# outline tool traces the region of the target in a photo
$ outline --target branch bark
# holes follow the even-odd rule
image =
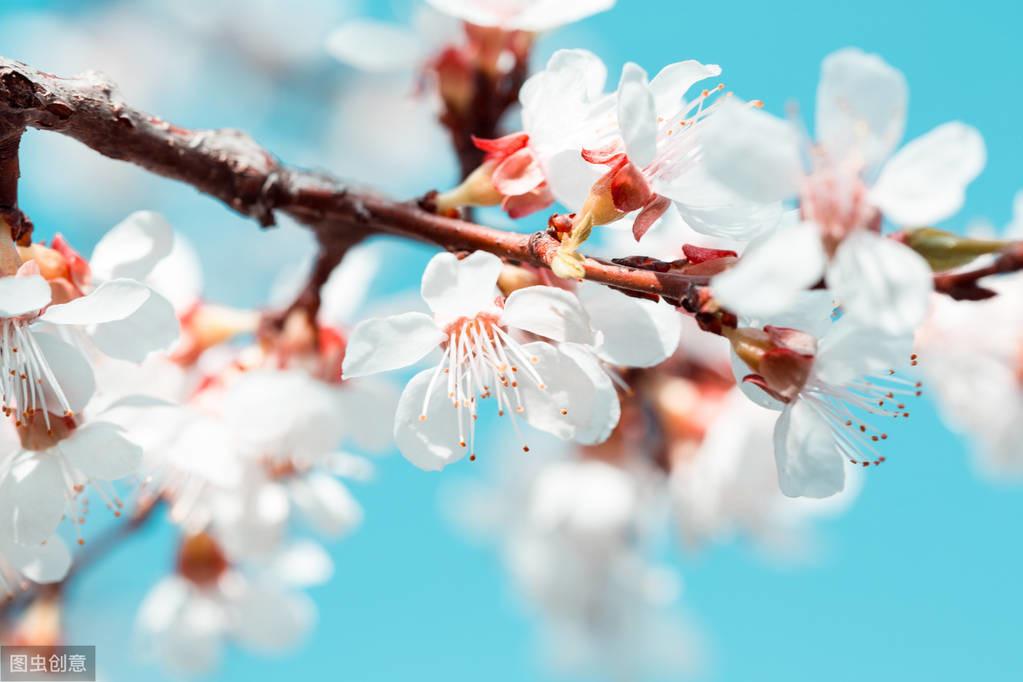
[[[353,187],[327,174],[287,166],[245,134],[235,130],[188,130],[133,108],[122,99],[113,84],[94,72],[64,79],[6,58],[0,58],[0,122],[18,131],[28,127],[65,134],[107,157],[132,163],[158,175],[184,182],[266,227],[276,224],[276,212],[284,213],[311,229],[326,249],[351,245],[353,237],[380,232],[431,243],[452,250],[485,250],[512,261],[549,268],[558,241],[543,232],[530,235],[505,232],[466,221],[442,217],[421,209],[415,202],[397,202],[365,189]],[[587,258],[586,279],[631,291],[659,295],[674,300],[683,299],[693,288],[706,284],[709,278],[677,273],[658,273]]]

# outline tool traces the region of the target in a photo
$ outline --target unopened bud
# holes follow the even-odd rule
[[[438,194],[435,199],[438,214],[444,215],[452,213],[465,206],[492,206],[499,205],[503,198],[493,183],[492,176],[495,165],[493,162],[487,161],[474,170],[460,185],[449,191]]]
[[[70,273],[67,260],[59,251],[45,246],[39,243],[34,243],[26,247],[18,247],[19,255],[24,262],[31,260],[38,265],[41,276],[50,281],[57,279],[70,279]]]
[[[928,227],[909,230],[898,236],[904,243],[926,259],[932,270],[939,272],[956,268],[968,264],[980,256],[999,252],[1007,246],[1008,242],[997,240],[974,239],[953,234],[949,232]]]
[[[514,265],[504,264],[498,279],[497,283],[500,290],[505,297],[517,290],[541,284],[540,275],[533,269]]]

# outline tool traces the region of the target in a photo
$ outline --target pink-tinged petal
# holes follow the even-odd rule
[[[172,227],[161,215],[151,211],[138,211],[130,215],[106,233],[96,245],[89,263],[93,276],[100,280],[106,280],[118,278],[145,279],[159,261],[169,255],[173,247],[174,235]]]
[[[56,251],[62,255],[67,263],[70,276],[73,283],[80,288],[85,287],[91,281],[91,271],[89,263],[78,253],[60,233],[57,233],[51,241],[51,247]]]
[[[523,148],[508,156],[496,166],[492,174],[492,182],[501,194],[507,196],[521,195],[530,192],[544,182],[543,172],[532,151],[528,148]]]
[[[52,305],[41,315],[40,320],[59,325],[89,325],[122,320],[139,310],[151,295],[151,289],[132,279],[115,279],[104,282],[93,292],[63,304]]]
[[[799,137],[790,123],[730,98],[720,104],[717,112],[698,127],[708,170],[713,177],[740,196],[758,202],[773,202],[796,196],[803,173]]]
[[[560,438],[584,444],[594,444],[606,441],[620,417],[620,407],[615,389],[607,375],[590,352],[574,344],[563,344],[559,347],[540,342],[523,345],[524,353],[537,359],[533,366],[545,383],[543,390],[530,380],[520,381],[519,388],[525,409],[523,416],[531,426]]]
[[[838,449],[834,434],[828,421],[818,413],[811,403],[799,398],[784,410],[776,425],[774,434],[775,454],[780,489],[788,497],[826,498],[843,491],[845,479],[845,460]]]
[[[626,155],[619,140],[614,140],[603,147],[592,149],[586,148],[582,150],[581,155],[584,160],[592,164],[601,165],[608,165],[617,164]]]
[[[69,463],[91,479],[107,481],[119,480],[137,472],[142,458],[142,448],[127,438],[124,431],[117,425],[106,422],[89,422],[75,430],[72,436],[60,442],[57,446],[67,459]]]
[[[79,414],[94,394],[96,385],[92,366],[79,348],[65,342],[53,334],[31,331],[34,342],[39,348],[45,361],[49,366],[59,386],[61,395],[66,399],[71,410]],[[44,378],[43,387],[47,404],[55,409],[63,404],[55,388]]]
[[[446,386],[436,381],[427,401],[427,391],[434,373],[432,368],[416,375],[407,385],[399,401],[394,420],[394,439],[399,450],[406,459],[421,469],[429,471],[438,471],[468,455],[467,447],[459,446],[460,436],[457,418],[457,411],[448,397]]]
[[[837,164],[849,159],[860,162],[868,169],[874,168],[887,157],[902,137],[905,123],[908,91],[904,76],[878,56],[853,48],[846,48],[830,54],[822,63],[821,78],[817,93],[816,116],[816,134],[825,152]]]
[[[928,226],[945,219],[957,212],[964,204],[966,186],[974,180],[986,163],[986,148],[980,133],[974,128],[958,122],[950,122],[937,127],[906,145],[887,163],[870,193],[870,198],[881,210],[887,218],[898,224],[911,227]]]
[[[630,212],[644,207],[654,196],[647,181],[638,167],[632,163],[626,163],[611,175],[611,193],[615,208],[623,212]]]
[[[505,158],[526,147],[529,141],[529,135],[525,133],[520,132],[493,139],[476,137],[475,135],[471,136],[472,143],[480,150],[486,152],[488,160],[492,159],[496,160]]]
[[[666,118],[674,115],[679,109],[684,95],[693,85],[702,80],[718,76],[722,73],[720,66],[712,64],[703,64],[695,60],[686,60],[665,66],[650,82],[650,88],[655,100],[655,109],[658,115]]]
[[[180,330],[178,318],[169,300],[152,290],[149,297],[139,309],[123,319],[97,325],[91,335],[98,348],[107,356],[140,364],[151,352],[168,350],[178,341]]]
[[[593,333],[588,316],[575,294],[560,288],[545,286],[533,286],[514,291],[507,299],[501,319],[501,324],[533,333],[560,342],[574,342],[588,344],[593,342]]]
[[[618,89],[618,123],[627,154],[631,162],[637,166],[644,167],[653,162],[657,151],[657,116],[653,95],[648,85],[646,72],[636,64],[629,62],[624,66]]]
[[[631,230],[636,241],[640,241],[646,233],[661,217],[672,203],[669,199],[660,195],[652,195],[635,219]]]
[[[817,227],[811,223],[800,223],[777,229],[752,243],[736,264],[712,280],[712,293],[721,304],[736,314],[756,318],[770,317],[791,307],[801,292],[817,284],[824,275],[826,258]]]
[[[723,258],[736,258],[738,255],[735,251],[723,249],[718,249],[702,247],[687,243],[682,245],[682,251],[687,260],[693,264],[698,264]]]
[[[839,300],[846,314],[854,318],[864,325],[892,335],[911,333],[922,324],[929,308],[933,282],[932,271],[924,258],[903,244],[861,229],[842,241],[827,271],[827,285]]]
[[[424,271],[421,286],[421,295],[435,315],[444,318],[455,318],[463,316],[472,316],[492,306],[497,291],[496,286],[503,265],[499,257],[483,251],[476,251],[462,260],[449,253],[441,253],[432,258]]]
[[[814,361],[813,355],[804,354],[785,348],[774,348],[765,352],[759,363],[759,374],[763,379],[770,390],[772,397],[788,402],[792,401],[804,387],[810,374]]]
[[[43,451],[17,463],[11,470],[0,489],[4,499],[4,504],[13,507],[14,540],[23,545],[37,545],[45,541],[54,534],[64,514],[65,506],[65,497],[68,493],[67,484],[62,474],[59,456],[51,451]]]
[[[631,297],[603,286],[584,282],[579,288],[578,295],[589,315],[591,325],[600,335],[600,342],[596,349],[599,356],[611,364],[623,367],[648,367],[656,365],[668,358],[678,347],[681,334],[682,315],[670,305]]]
[[[815,336],[802,330],[789,327],[773,325],[765,325],[764,330],[774,345],[792,352],[809,357],[813,357],[817,350],[817,341]]]
[[[48,305],[51,299],[51,288],[45,279],[37,274],[29,276],[8,276],[0,277],[0,317],[15,317],[40,310]]]
[[[363,321],[354,328],[349,338],[341,374],[346,378],[353,378],[408,366],[422,359],[431,351],[437,348],[446,337],[430,316],[423,313],[412,312],[383,318],[375,318]]]
[[[510,218],[517,219],[527,216],[544,209],[554,203],[554,198],[546,182],[528,193],[505,197],[502,202],[501,207]]]
[[[415,69],[424,58],[424,47],[419,37],[412,31],[402,26],[364,19],[354,19],[346,22],[337,27],[327,36],[325,46],[328,53],[340,62],[364,71],[375,72],[385,72]]]
[[[346,487],[335,479],[324,474],[313,473],[295,478],[289,485],[292,499],[306,522],[319,533],[334,538],[340,538],[356,529],[363,521],[363,510]]]

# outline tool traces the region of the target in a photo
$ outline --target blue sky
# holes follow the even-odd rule
[[[1023,679],[1023,587],[1023,556],[1016,524],[1023,515],[1023,490],[979,480],[962,445],[927,407],[916,411],[887,466],[870,471],[859,499],[845,515],[822,525],[827,550],[811,566],[782,568],[766,564],[741,544],[715,547],[696,557],[672,555],[685,581],[684,608],[706,632],[712,658],[703,679],[717,682],[905,680]],[[1023,185],[1023,141],[1019,113],[1023,107],[1023,56],[1018,41],[1023,5],[1001,1],[905,3],[867,0],[684,3],[652,0],[620,0],[616,9],[545,39],[539,50],[584,46],[602,55],[613,74],[629,58],[651,70],[686,57],[722,64],[727,87],[780,113],[792,101],[810,116],[820,61],[831,50],[850,45],[877,52],[905,73],[911,88],[907,139],[956,118],[978,127],[988,144],[988,168],[970,188],[965,210],[947,226],[959,230],[974,216],[1006,222],[1013,193]],[[293,658],[269,661],[231,652],[217,679],[269,680],[329,678],[362,682],[409,680],[456,682],[551,681],[535,656],[533,628],[504,581],[494,554],[466,543],[444,520],[437,501],[444,477],[424,474],[396,455],[381,461],[378,480],[357,490],[368,517],[358,535],[331,548],[338,567],[333,582],[312,592],[320,607],[320,625],[307,645]],[[70,622],[73,643],[97,644],[100,665],[110,680],[161,679],[130,656],[133,606],[170,565],[171,530],[158,526],[88,572],[75,586]],[[155,206],[193,235],[214,231],[241,245],[233,268],[209,273],[211,291],[237,301],[252,300],[274,261],[256,228],[186,189],[162,185]],[[46,189],[47,159],[34,154],[26,161],[23,202],[44,236],[58,229],[88,244],[103,230],[108,217],[79,209],[75,192],[54,198]],[[286,114],[258,120],[223,96],[213,111],[167,105],[166,115],[192,125],[254,125],[261,136],[329,168],[332,161],[300,146],[301,126]],[[429,250],[403,246],[393,251],[394,287],[414,279]],[[23,46],[3,28],[5,12],[54,3],[14,3],[0,7],[0,40],[26,59],[45,53],[45,45]],[[461,466],[451,477],[485,476],[485,467]],[[368,10],[383,17],[404,4],[379,2]],[[59,3],[57,11],[92,11],[83,3]],[[136,196],[126,196],[119,214],[141,207]]]

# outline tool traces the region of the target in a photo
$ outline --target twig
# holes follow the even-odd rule
[[[935,290],[945,294],[957,300],[983,300],[995,296],[996,292],[980,285],[980,280],[989,276],[1008,273],[1023,270],[1023,242],[1014,242],[1004,250],[991,262],[984,266],[971,270],[936,275],[934,280]]]

